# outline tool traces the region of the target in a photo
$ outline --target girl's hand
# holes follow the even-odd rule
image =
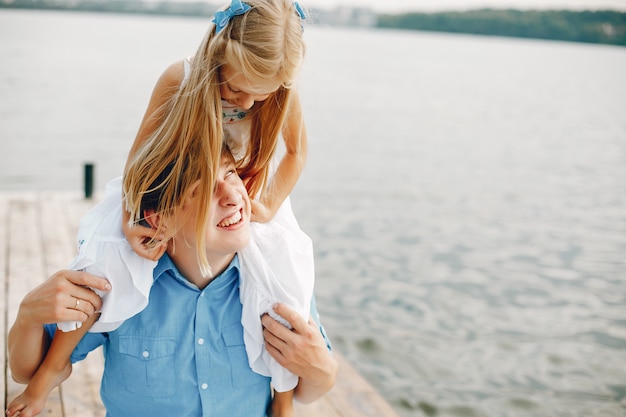
[[[251,206],[252,212],[251,217],[251,221],[254,222],[264,223],[267,222],[273,218],[273,214],[270,209],[258,200],[251,200]]]
[[[135,252],[140,256],[149,260],[156,261],[164,254],[167,248],[167,242],[163,240],[164,236],[156,237],[155,243],[151,243],[153,238],[155,238],[156,231],[151,228],[139,225],[129,226],[128,221],[123,221],[123,230],[127,240]]]

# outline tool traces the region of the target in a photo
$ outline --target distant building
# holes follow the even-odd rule
[[[372,27],[377,25],[377,15],[373,10],[366,8],[353,8],[341,6],[331,10],[323,9],[317,9],[313,11],[313,17],[314,23],[325,25],[338,26],[367,27]]]

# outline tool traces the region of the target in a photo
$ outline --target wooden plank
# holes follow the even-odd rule
[[[71,215],[67,216],[69,207],[79,207],[78,203],[73,201],[70,196],[63,196],[57,193],[42,193],[39,198],[39,203],[41,207],[42,224],[47,226],[42,229],[44,259],[47,277],[62,269],[66,268],[76,252],[76,233],[79,220],[82,214],[74,217],[74,210],[71,210]],[[72,375],[61,385],[60,390],[65,415],[70,416],[99,417],[104,416],[105,412],[100,400],[99,391],[100,377],[94,380],[94,373],[102,375],[102,357],[101,348],[89,354],[87,359],[73,366]],[[95,373],[89,368],[95,367]]]
[[[396,412],[392,408],[380,395],[352,366],[342,355],[336,353],[335,356],[339,364],[339,373],[335,386],[326,394],[325,399],[338,411],[338,415],[344,417],[398,417]]]
[[[85,416],[104,417],[106,412],[100,398],[99,392],[101,379],[103,372],[103,364],[102,349],[90,353],[86,359],[73,365],[73,372],[69,379],[62,384],[61,389],[64,405],[65,416],[70,417],[81,417]],[[82,385],[78,390],[77,385]]]
[[[294,412],[295,416],[302,417],[340,417],[341,415],[337,413],[337,410],[324,398],[321,399],[310,404],[303,404],[296,402],[294,406]]]
[[[13,323],[21,301],[28,291],[40,283],[46,272],[44,267],[42,235],[41,231],[43,226],[40,221],[38,202],[34,194],[23,194],[17,198],[9,200],[8,250],[7,269],[8,282],[7,315],[8,323]],[[58,388],[55,388],[51,393],[47,402],[41,414],[46,415],[63,416],[62,404]],[[10,376],[10,370],[7,369],[7,400],[11,400],[24,390],[25,386],[15,383]]]
[[[372,386],[351,366],[344,356],[337,352],[333,353],[339,365],[339,370],[335,386],[321,399],[309,405],[295,404],[296,415],[301,417],[398,417],[397,414]]]

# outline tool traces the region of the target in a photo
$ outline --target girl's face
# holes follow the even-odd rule
[[[242,108],[246,110],[251,109],[255,102],[261,102],[268,98],[271,93],[277,90],[278,87],[275,82],[253,82],[247,78],[241,73],[236,71],[230,66],[225,64],[220,69],[220,90],[221,98],[231,104]]]

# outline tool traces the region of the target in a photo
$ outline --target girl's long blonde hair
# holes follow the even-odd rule
[[[233,17],[223,30],[216,34],[212,23],[192,62],[189,76],[180,88],[172,92],[171,98],[152,117],[161,122],[132,157],[125,171],[123,187],[127,209],[130,213],[130,222],[134,224],[142,219],[141,204],[143,196],[158,189],[160,197],[157,212],[170,216],[174,216],[189,188],[199,179],[198,196],[203,205],[197,212],[196,225],[196,239],[199,265],[205,276],[210,276],[210,267],[207,261],[205,235],[208,211],[220,162],[223,139],[222,112],[219,69],[225,64],[244,75],[251,83],[275,83],[277,89],[263,102],[255,103],[251,113],[250,143],[243,158],[238,163],[239,175],[246,180],[249,194],[254,197],[262,190],[267,181],[270,163],[289,107],[290,89],[299,70],[305,52],[302,22],[291,0],[246,0],[251,9],[244,14]],[[168,238],[177,230],[168,230]]]

